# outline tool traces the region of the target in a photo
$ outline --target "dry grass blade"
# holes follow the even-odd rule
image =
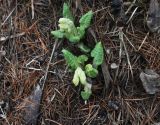
[[[119,33],[120,42],[122,42],[125,52],[127,59],[128,65],[129,65],[132,77],[133,79],[133,72],[131,64],[129,55],[125,44],[123,38],[123,33],[121,27]]]

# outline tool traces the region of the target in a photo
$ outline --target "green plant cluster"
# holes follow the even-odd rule
[[[93,17],[93,12],[91,11],[88,12],[80,18],[79,22],[80,26],[78,27],[75,26],[74,22],[74,18],[71,11],[70,12],[69,6],[65,3],[64,2],[63,9],[63,18],[60,18],[59,21],[59,30],[53,31],[50,33],[56,38],[64,38],[68,39],[71,43],[74,43],[78,45],[78,46],[84,54],[84,55],[77,56],[75,55],[71,52],[69,50],[63,49],[62,52],[66,61],[68,65],[74,73],[73,79],[72,81],[75,86],[77,86],[80,84],[84,87],[82,91],[81,92],[81,96],[84,100],[88,100],[92,93],[92,84],[88,82],[87,78],[96,78],[98,74],[98,66],[99,66],[103,63],[104,55],[103,47],[101,42],[98,42],[92,50],[88,47],[82,42],[80,41],[84,36],[87,28],[90,26],[92,17]],[[88,63],[89,61],[87,60],[92,59],[94,60],[90,63]]]
[[[66,38],[71,42],[76,43],[80,41],[84,36],[85,34],[85,30],[90,26],[91,20],[93,16],[93,15],[92,11],[90,11],[84,15],[83,15],[79,21],[80,26],[76,27],[74,24],[74,18],[70,10],[68,5],[65,3],[64,2],[63,9],[63,18],[60,18],[59,21],[59,25],[58,25],[60,29],[55,31],[52,31],[51,34],[55,36],[57,38]]]

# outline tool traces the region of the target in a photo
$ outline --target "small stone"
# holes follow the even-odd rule
[[[112,63],[111,65],[111,69],[117,69],[118,67],[119,66],[115,63]]]
[[[160,75],[153,71],[153,70],[147,69],[149,70],[145,70],[145,72],[141,72],[140,74],[140,78],[142,82],[143,86],[145,90],[148,94],[155,94],[155,93],[160,91]]]

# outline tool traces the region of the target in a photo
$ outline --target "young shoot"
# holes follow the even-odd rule
[[[83,39],[85,35],[86,31],[87,28],[91,25],[91,21],[93,16],[93,12],[91,11],[88,12],[81,17],[79,21],[79,26],[76,26],[74,22],[74,18],[71,11],[70,10],[69,6],[65,3],[64,2],[63,9],[63,17],[59,19],[58,24],[58,28],[60,29],[51,32],[51,33],[55,38],[59,38],[61,39],[65,38],[69,40],[69,42],[74,43],[76,44],[83,54],[79,56],[74,55],[73,53],[65,49],[62,50],[62,52],[66,61],[66,62],[69,67],[74,73],[72,81],[75,86],[81,85],[83,88],[81,92],[81,96],[83,100],[87,101],[90,97],[92,93],[92,84],[88,81],[91,81],[87,79],[93,79],[97,77],[98,73],[98,67],[103,63],[104,55],[103,47],[101,42],[98,42],[93,49],[87,47],[85,43],[81,42],[81,39]],[[90,60],[94,59],[93,60],[93,61]],[[90,56],[89,54],[90,51]],[[87,52],[87,56],[86,54]]]
[[[84,36],[85,34],[86,29],[90,26],[92,17],[93,17],[93,12],[91,11],[88,12],[80,18],[79,22],[80,24],[77,28],[74,23],[74,18],[71,11],[70,12],[69,6],[65,3],[64,2],[63,9],[63,18],[60,18],[58,22],[59,30],[52,31],[51,34],[56,38],[65,38],[69,40],[70,42],[75,43],[79,42]]]
[[[84,100],[88,100],[90,97],[92,93],[92,89],[91,91],[92,86],[87,80],[87,78],[96,78],[98,74],[98,66],[102,64],[104,56],[103,49],[101,42],[98,42],[95,47],[91,52],[91,57],[89,58],[93,57],[93,64],[86,64],[87,60],[88,62],[88,57],[85,55],[75,56],[74,54],[67,50],[63,49],[62,51],[65,59],[68,65],[74,72],[73,80],[72,81],[75,86],[78,86],[80,83],[84,88],[83,92],[82,90],[81,92],[81,96]]]

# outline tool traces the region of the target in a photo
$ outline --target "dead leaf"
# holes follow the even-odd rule
[[[108,89],[109,85],[112,80],[111,76],[110,75],[110,71],[109,73],[108,67],[105,61],[104,60],[101,66],[104,79],[105,83],[106,89]]]
[[[39,116],[39,110],[40,104],[42,93],[42,89],[41,89],[39,84],[38,84],[31,95],[26,99],[25,100],[23,103],[24,103],[24,112],[25,110],[24,115],[25,124],[29,124],[36,125],[37,121],[37,117]]]
[[[151,0],[150,3],[149,9],[148,12],[147,25],[151,32],[157,32],[158,31],[159,33],[160,29],[160,6],[157,0]]]

